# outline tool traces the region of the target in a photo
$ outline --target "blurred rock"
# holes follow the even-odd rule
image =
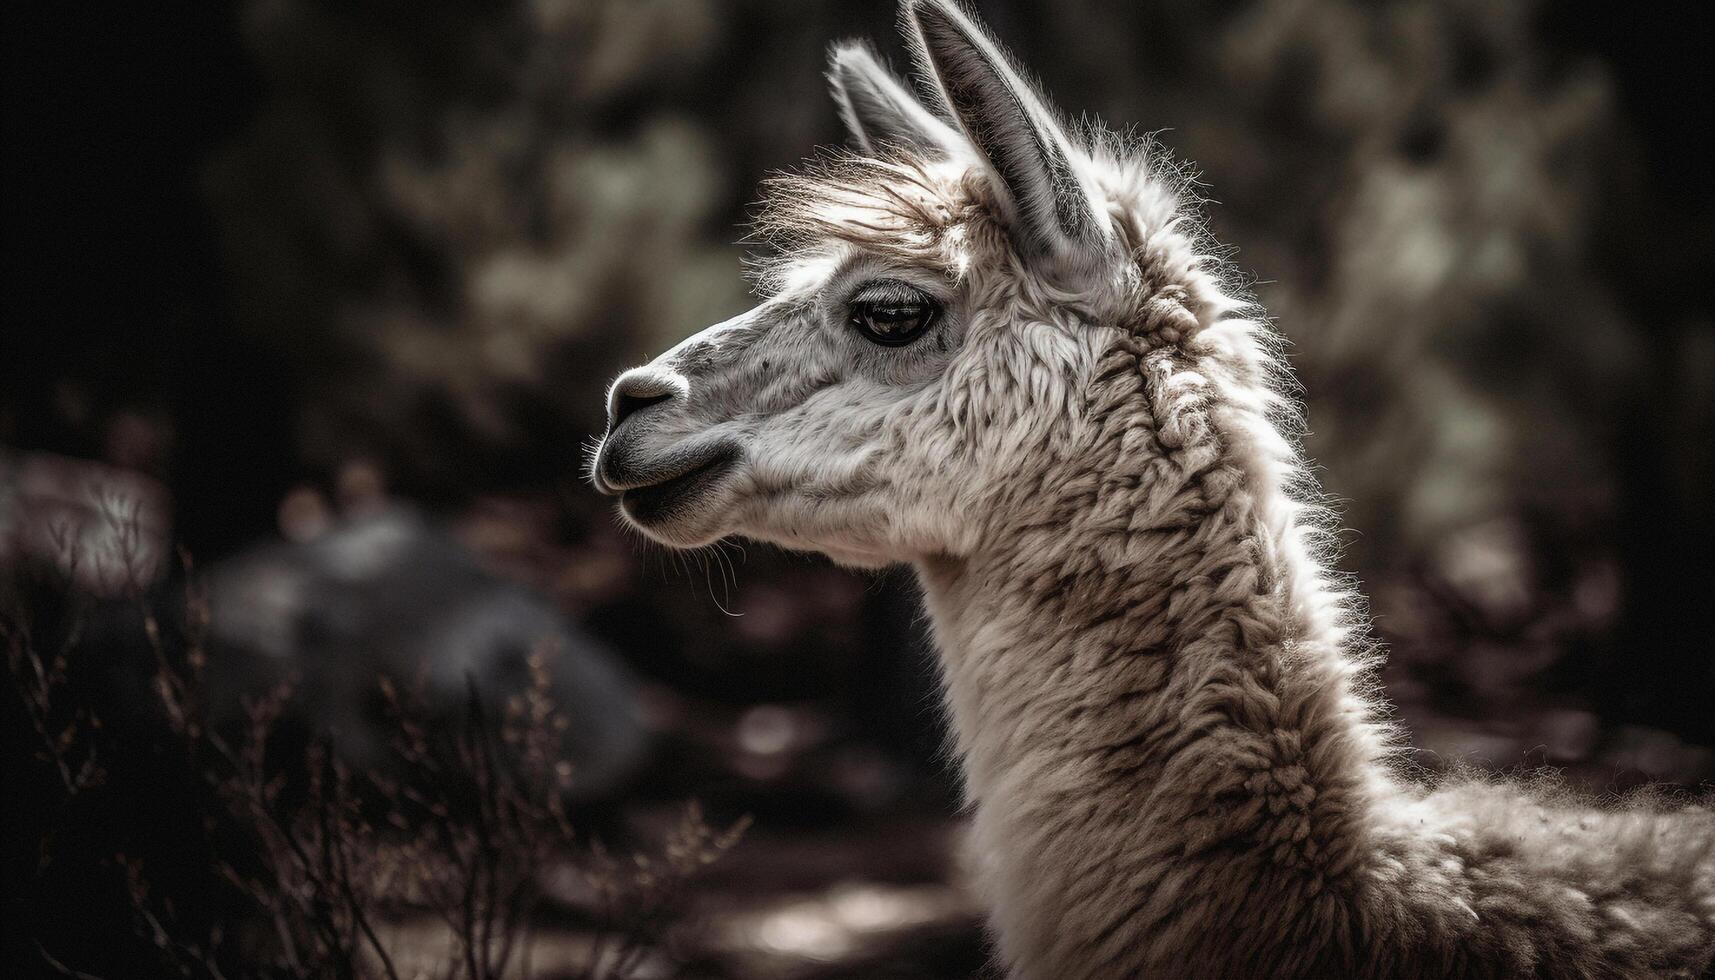
[[[207,577],[211,632],[208,676],[212,701],[228,720],[236,719],[242,695],[256,696],[295,676],[295,718],[313,729],[330,731],[340,751],[357,766],[378,764],[387,758],[387,724],[378,682],[385,675],[404,691],[420,683],[425,706],[435,717],[449,721],[463,717],[471,684],[494,709],[530,684],[528,658],[539,649],[549,654],[553,699],[569,723],[563,748],[574,766],[573,796],[597,798],[616,789],[640,763],[646,739],[632,682],[609,651],[574,627],[539,595],[486,573],[453,539],[407,508],[394,507],[345,524],[307,543],[266,545],[214,566]]]

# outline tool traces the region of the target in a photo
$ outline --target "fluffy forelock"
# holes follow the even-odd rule
[[[929,157],[905,146],[889,145],[877,156],[838,149],[812,159],[798,169],[768,177],[754,218],[752,241],[764,248],[749,264],[759,291],[773,292],[793,262],[845,245],[908,264],[936,266],[954,259],[947,236],[956,228],[999,227],[1004,210],[991,176],[972,156]],[[1244,307],[1242,285],[1220,259],[1222,252],[1206,233],[1193,174],[1150,138],[1115,134],[1089,124],[1072,138],[1079,166],[1088,169],[1105,202],[1108,220],[1126,257],[1119,281],[1122,305],[1142,311],[1151,299],[1178,298],[1204,324]]]

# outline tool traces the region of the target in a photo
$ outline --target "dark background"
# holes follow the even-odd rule
[[[0,410],[0,537],[0,558],[21,568],[42,506],[27,474],[49,468],[66,496],[93,473],[165,495],[165,531],[206,567],[285,537],[303,541],[358,515],[402,504],[427,513],[500,577],[532,589],[619,654],[641,680],[654,746],[634,781],[614,793],[621,823],[660,801],[697,795],[718,815],[755,814],[758,827],[714,883],[745,907],[826,910],[862,882],[944,888],[954,799],[909,575],[852,576],[816,560],[751,547],[723,558],[677,559],[627,537],[579,474],[608,378],[691,332],[746,308],[741,227],[762,175],[843,140],[820,78],[828,41],[867,35],[900,64],[892,5],[806,0],[556,0],[454,3],[262,1],[240,5],[9,3],[5,15]],[[1715,524],[1715,314],[1706,4],[990,0],[974,6],[1066,109],[1151,133],[1202,169],[1213,227],[1285,335],[1308,402],[1308,451],[1348,530],[1342,569],[1359,577],[1391,654],[1383,680],[1424,766],[1559,767],[1594,793],[1715,777],[1715,649],[1707,623]]]

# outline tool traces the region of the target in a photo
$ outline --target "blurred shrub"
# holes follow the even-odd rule
[[[452,719],[432,698],[427,677],[404,685],[382,676],[375,695],[389,724],[385,747],[362,768],[347,761],[338,730],[289,725],[295,679],[243,700],[243,718],[223,722],[209,696],[208,605],[199,588],[188,587],[182,613],[163,621],[144,592],[132,592],[141,643],[82,648],[85,618],[104,614],[81,593],[34,588],[8,577],[0,625],[7,656],[6,763],[7,782],[31,795],[8,806],[5,856],[6,956],[14,965],[66,975],[307,978],[437,976],[474,980],[532,975],[533,962],[566,977],[628,977],[647,958],[661,962],[669,928],[682,916],[689,879],[735,844],[745,824],[715,832],[692,806],[655,851],[616,861],[575,834],[565,805],[576,774],[563,749],[570,721],[556,704],[553,653],[544,648],[528,656],[528,683],[497,708],[470,679],[463,713]],[[558,866],[576,869],[595,898],[593,930],[581,956],[545,964],[533,958],[545,872]],[[89,670],[83,658],[143,652],[159,724],[110,723],[102,717],[107,669]],[[433,922],[434,946],[400,942],[399,924],[415,919]],[[128,919],[136,938],[128,945],[119,924]]]

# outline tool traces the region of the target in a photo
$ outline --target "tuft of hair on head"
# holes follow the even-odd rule
[[[934,162],[905,152],[890,160],[841,152],[811,160],[798,170],[776,173],[763,182],[764,195],[752,215],[752,242],[769,248],[774,254],[751,259],[750,276],[760,291],[773,292],[782,286],[782,273],[806,253],[837,244],[851,245],[910,264],[934,263],[943,234],[959,218],[946,208],[946,193],[932,173]]]

